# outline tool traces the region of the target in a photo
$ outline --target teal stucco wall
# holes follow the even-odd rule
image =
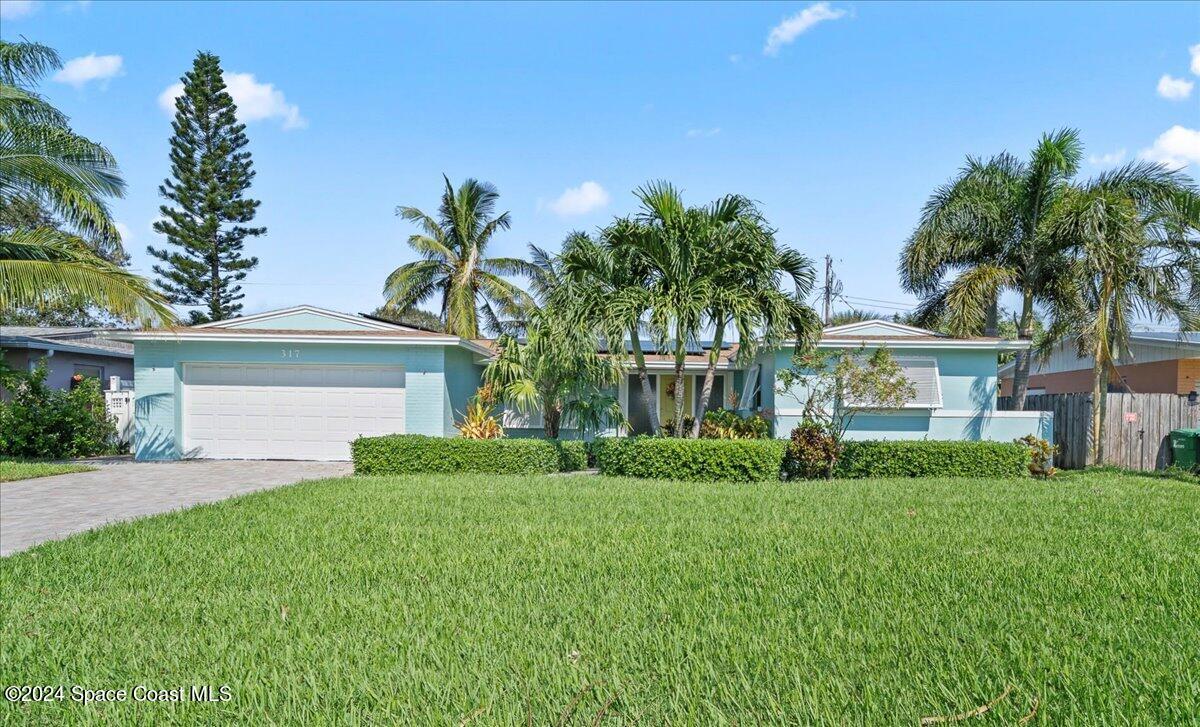
[[[483,366],[475,363],[476,354],[460,347],[446,347],[445,352],[445,376],[446,388],[444,434],[448,436],[458,436],[458,431],[454,425],[464,414],[468,406],[470,397],[474,395],[482,381]]]
[[[1050,439],[1052,418],[1048,412],[997,412],[996,407],[997,383],[996,351],[981,349],[904,349],[893,350],[896,357],[932,357],[937,359],[942,396],[942,407],[936,410],[914,409],[884,413],[863,413],[855,416],[846,435],[850,439],[1010,440],[1030,434]],[[775,435],[785,439],[799,423],[807,393],[802,387],[795,387],[786,394],[764,384],[763,407],[775,411]],[[777,382],[777,371],[790,366],[791,350],[779,350],[759,358],[764,368],[764,382]]]
[[[406,371],[406,413],[405,428],[407,433],[441,436],[453,429],[447,404],[453,397],[448,393],[445,351],[462,349],[429,345],[405,345],[270,343],[260,342],[140,341],[135,344],[134,452],[139,460],[176,459],[186,455],[181,449],[182,412],[179,405],[182,393],[183,364],[192,362],[229,363],[402,365]],[[450,376],[461,384],[467,377],[460,373],[461,363],[455,358],[450,364],[456,371]],[[286,358],[282,355],[285,348],[290,352]]]

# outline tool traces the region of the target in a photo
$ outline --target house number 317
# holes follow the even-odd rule
[[[294,359],[300,357],[300,349],[281,349],[282,358],[289,359]]]

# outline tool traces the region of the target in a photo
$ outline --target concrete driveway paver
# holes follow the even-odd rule
[[[186,508],[197,504],[213,502],[250,492],[294,483],[302,480],[351,475],[352,465],[346,462],[192,460],[172,462],[138,462],[124,461],[101,463],[96,471],[61,475],[0,484],[0,556],[6,556],[49,540],[60,539],[110,523]]]

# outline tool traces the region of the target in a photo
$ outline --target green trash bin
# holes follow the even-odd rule
[[[1200,429],[1178,429],[1171,431],[1170,436],[1174,465],[1188,470],[1197,470],[1200,459]]]

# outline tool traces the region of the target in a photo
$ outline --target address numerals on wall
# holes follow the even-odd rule
[[[284,348],[286,349],[281,349],[281,357],[285,359],[298,359],[300,356],[300,349],[288,349]]]

